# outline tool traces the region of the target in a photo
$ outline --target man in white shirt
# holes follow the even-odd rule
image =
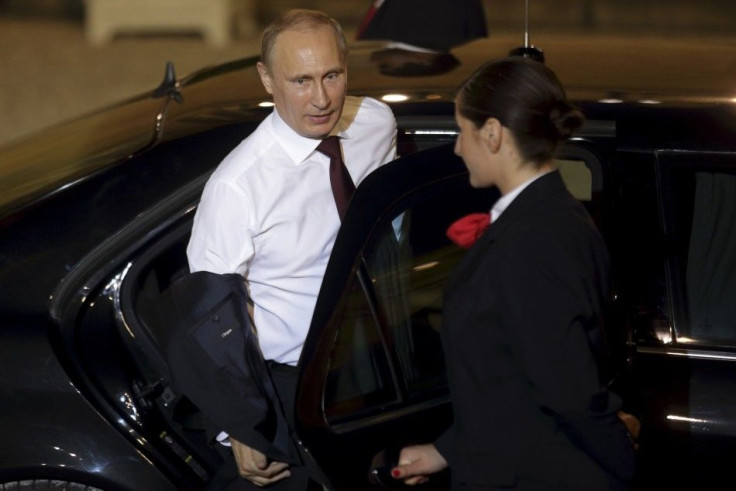
[[[321,12],[298,9],[285,12],[263,31],[262,55],[258,70],[266,91],[273,96],[275,110],[223,160],[206,185],[195,218],[187,253],[191,272],[206,271],[219,274],[238,273],[244,277],[254,306],[254,321],[264,358],[269,361],[276,387],[290,419],[292,391],[296,383],[296,372],[288,370],[297,364],[309,326],[324,272],[340,223],[329,175],[330,159],[316,148],[327,135],[339,136],[344,163],[356,187],[367,174],[396,157],[396,122],[388,106],[374,99],[346,97],[347,69],[347,47],[344,35],[338,23]],[[292,475],[287,463],[268,462],[264,455],[243,443],[230,438],[239,474],[258,486],[270,485]],[[288,380],[285,385],[279,381],[285,375]]]

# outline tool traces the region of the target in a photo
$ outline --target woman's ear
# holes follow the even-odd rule
[[[495,118],[488,118],[480,130],[481,137],[493,152],[497,151],[500,145],[501,140],[502,126],[499,120]]]

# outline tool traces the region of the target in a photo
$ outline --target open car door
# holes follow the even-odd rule
[[[296,404],[297,433],[309,455],[314,457],[332,490],[400,489],[403,485],[390,478],[390,468],[397,463],[398,452],[404,445],[432,442],[448,428],[452,420],[442,347],[440,339],[443,291],[454,269],[466,251],[446,238],[446,229],[456,220],[470,213],[488,212],[498,196],[498,189],[472,189],[464,163],[454,153],[451,143],[415,152],[375,171],[358,187],[338,236],[326,272],[300,363],[300,379]],[[601,165],[595,155],[581,142],[565,144],[556,161],[569,190],[596,216],[602,187]],[[423,489],[449,489],[449,471],[432,477]]]
[[[406,156],[375,171],[358,188],[343,223],[328,266],[300,363],[300,381],[296,403],[297,433],[308,452],[318,463],[331,490],[387,489],[404,486],[390,477],[390,468],[395,463],[398,450],[405,445],[433,441],[451,424],[451,412],[440,337],[442,290],[453,268],[466,252],[445,237],[446,228],[459,217],[472,212],[487,212],[497,196],[496,189],[474,190],[469,185],[467,172],[461,160],[453,153],[452,143]],[[448,489],[448,472],[433,477],[423,489]]]

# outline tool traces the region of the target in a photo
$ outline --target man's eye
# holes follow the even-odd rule
[[[297,79],[296,82],[297,85],[303,85],[307,83],[307,79],[303,78],[299,78],[301,79]]]

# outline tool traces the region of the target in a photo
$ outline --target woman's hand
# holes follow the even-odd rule
[[[439,453],[434,445],[428,444],[402,448],[399,458],[399,465],[393,468],[391,472],[392,476],[396,479],[402,479],[406,485],[413,485],[423,483],[429,479],[428,475],[441,471],[448,466],[447,462],[443,456]]]

